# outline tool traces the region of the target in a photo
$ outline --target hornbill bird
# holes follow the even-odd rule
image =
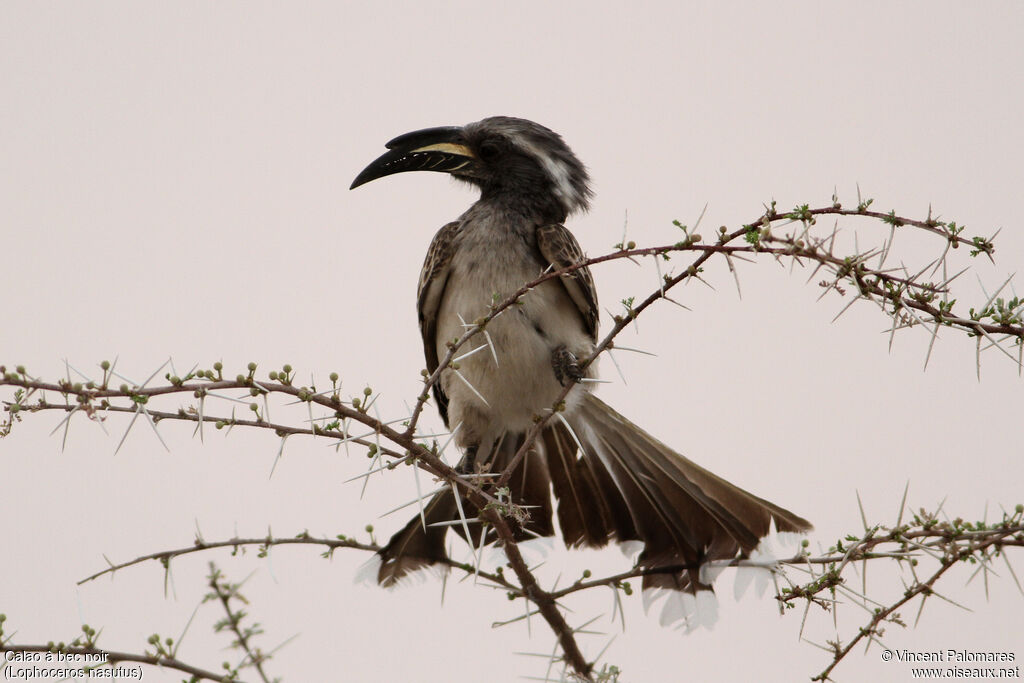
[[[669,620],[693,620],[695,607],[711,595],[710,578],[698,570],[705,561],[747,557],[771,531],[804,532],[812,528],[807,521],[720,478],[662,444],[591,393],[596,364],[581,365],[596,349],[599,311],[592,273],[585,267],[541,283],[492,320],[462,348],[458,370],[444,368],[433,390],[440,414],[464,454],[459,470],[501,472],[512,460],[537,416],[549,413],[566,384],[571,384],[560,419],[551,421],[510,478],[511,501],[528,509],[529,518],[518,530],[519,538],[554,535],[551,491],[557,501],[558,521],[567,546],[603,547],[610,541],[643,543],[637,566],[665,570],[644,575],[643,588],[671,588],[682,601]],[[585,260],[579,244],[564,224],[570,214],[587,210],[591,193],[586,169],[558,134],[532,121],[499,115],[460,127],[429,128],[398,136],[386,144],[388,150],[356,176],[351,188],[391,174],[417,170],[445,172],[480,189],[480,198],[460,218],[442,227],[432,240],[420,275],[417,302],[427,368],[433,374],[453,340],[505,298],[551,269],[558,270]],[[417,515],[381,549],[377,582],[389,586],[411,572],[444,559],[448,525],[463,536],[455,494],[450,489],[437,494],[424,509],[424,523]],[[487,345],[476,354],[462,353]]]

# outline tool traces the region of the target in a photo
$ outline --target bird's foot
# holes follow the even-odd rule
[[[554,370],[556,378],[563,387],[571,383],[580,383],[584,377],[583,372],[575,355],[564,346],[559,346],[552,353],[552,366]]]
[[[478,448],[477,445],[472,445],[466,448],[463,456],[455,467],[456,472],[460,474],[470,474],[474,472],[476,467],[476,460]]]

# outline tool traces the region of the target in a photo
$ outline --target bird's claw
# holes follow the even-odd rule
[[[563,387],[571,383],[580,383],[584,377],[583,372],[575,355],[564,346],[559,346],[552,353],[552,366],[554,370],[556,378]]]

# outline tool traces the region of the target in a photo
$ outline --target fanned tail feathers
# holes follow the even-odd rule
[[[654,571],[644,576],[645,601],[667,589],[670,596],[662,613],[662,621],[706,623],[715,611],[709,607],[710,577],[701,575],[701,566],[710,561],[749,557],[772,531],[804,533],[812,528],[807,520],[733,485],[677,453],[639,428],[590,393],[564,423],[554,421],[517,469],[509,483],[513,502],[527,508],[529,517],[517,534],[521,539],[554,534],[550,490],[554,491],[559,522],[566,546],[602,547],[610,541],[643,543],[637,566]],[[451,489],[437,494],[425,508],[426,532],[418,514],[382,548],[378,583],[390,586],[414,570],[445,560],[444,541],[448,526],[429,527],[431,523],[458,520],[458,509]],[[523,438],[505,438],[496,449],[488,470],[501,471],[513,457]],[[479,546],[479,525],[469,525],[474,547]],[[463,527],[457,524],[452,527],[465,538]],[[469,516],[471,505],[463,502]]]

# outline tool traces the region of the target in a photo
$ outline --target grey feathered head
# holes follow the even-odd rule
[[[563,215],[586,210],[592,195],[585,167],[557,133],[537,123],[521,118],[495,116],[461,127],[432,128],[407,133],[386,143],[389,151],[373,162],[357,176],[351,187],[356,187],[377,178],[400,172],[418,170],[445,172],[480,187],[483,198],[499,198],[503,201],[520,203],[546,209],[548,204],[555,204]]]

